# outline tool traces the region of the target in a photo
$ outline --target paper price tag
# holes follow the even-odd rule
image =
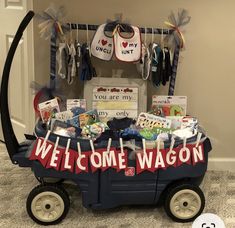
[[[157,71],[157,67],[156,66],[152,66],[152,72],[156,72]]]

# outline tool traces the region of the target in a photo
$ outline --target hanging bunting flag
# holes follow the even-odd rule
[[[80,144],[78,142],[78,152],[69,148],[70,144],[70,138],[65,149],[59,146],[59,136],[56,140],[55,144],[49,142],[48,139],[38,138],[36,141],[29,159],[32,160],[37,160],[46,168],[53,168],[59,171],[69,171],[78,174],[82,172],[89,172],[90,169],[93,174],[99,169],[103,172],[110,168],[114,169],[118,172],[122,171],[127,174],[134,173],[139,174],[145,171],[154,172],[159,169],[165,170],[169,167],[178,167],[184,164],[195,166],[197,163],[205,162],[204,147],[199,138],[198,139],[196,144],[190,144],[174,147],[174,139],[171,144],[170,148],[160,149],[160,142],[157,141],[157,148],[151,149],[146,149],[144,140],[143,142],[143,149],[135,152],[135,157],[136,163],[135,170],[128,168],[128,151],[124,149],[121,140],[120,143],[120,149],[111,147],[95,149],[92,141],[91,146],[91,151],[85,151],[81,152]]]
[[[88,168],[90,153],[92,152],[88,151],[86,151],[84,152],[75,154],[75,158],[74,156],[75,162],[75,173],[78,174],[82,172],[86,172],[87,173],[89,172],[89,168]]]

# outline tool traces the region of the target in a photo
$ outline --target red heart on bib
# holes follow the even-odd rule
[[[107,44],[107,40],[103,40],[102,38],[101,42],[103,46]]]
[[[126,48],[128,44],[128,42],[122,42],[123,47]]]

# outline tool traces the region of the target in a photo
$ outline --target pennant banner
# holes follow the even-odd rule
[[[59,171],[64,171],[66,170],[78,174],[82,172],[95,172],[99,169],[103,172],[110,168],[112,168],[119,172],[123,170],[131,177],[130,173],[140,174],[144,171],[154,172],[159,169],[166,169],[169,167],[177,167],[186,164],[195,166],[198,162],[205,162],[204,149],[202,143],[182,145],[174,148],[160,149],[145,149],[142,151],[138,150],[135,155],[136,161],[136,166],[134,172],[132,167],[128,167],[128,150],[118,149],[113,147],[109,148],[96,149],[94,150],[81,152],[79,148],[77,151],[69,149],[70,141],[69,139],[66,148],[59,147],[57,142],[54,144],[42,138],[38,138],[33,149],[29,159],[32,160],[37,160],[46,168],[53,168]]]

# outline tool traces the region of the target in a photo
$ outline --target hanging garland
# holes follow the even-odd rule
[[[38,25],[38,26],[40,30],[39,32],[41,37],[45,39],[49,39],[52,37],[50,36],[54,36],[58,35],[59,37],[64,35],[65,33],[69,31],[69,27],[66,23],[65,16],[65,8],[62,6],[58,7],[60,8],[55,7],[55,5],[51,4],[46,10],[41,13],[36,15],[36,17],[39,21],[40,22]]]
[[[182,27],[189,23],[191,19],[192,18],[188,15],[188,11],[184,9],[179,10],[177,17],[172,11],[168,18],[168,21],[163,22],[171,29],[173,29],[173,31],[171,34],[167,35],[165,39],[166,39],[167,42],[169,47],[173,50],[178,46],[182,49],[185,47],[185,40],[184,36],[182,32]]]
[[[70,28],[69,27],[66,23],[65,15],[65,9],[63,6],[57,7],[53,4],[51,4],[48,8],[41,13],[37,14],[35,18],[39,21],[39,25],[38,23],[40,37],[46,39],[51,39],[51,37],[57,37],[60,39],[64,34],[68,32]],[[58,89],[53,86],[47,86],[41,85],[35,82],[32,82],[30,86],[36,94],[34,100],[34,107],[35,111],[37,114],[39,113],[38,108],[38,104],[46,100],[52,99],[56,97],[60,97],[60,100],[64,100],[64,96],[62,94]],[[56,44],[53,45],[56,46]]]

